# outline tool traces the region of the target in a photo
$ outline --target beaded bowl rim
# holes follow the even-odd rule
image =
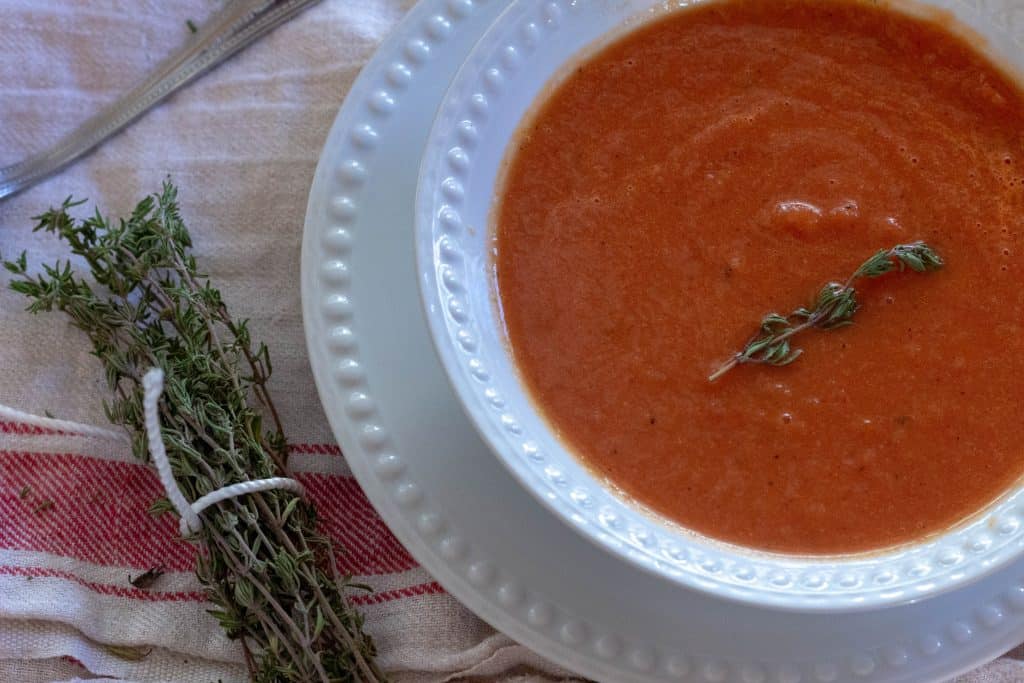
[[[394,533],[447,590],[496,627],[545,656],[598,680],[674,681],[716,681],[732,683],[938,680],[968,671],[1018,644],[1024,609],[1024,579],[1011,568],[963,592],[894,611],[914,610],[922,627],[894,633],[889,612],[878,624],[877,637],[848,651],[813,652],[769,662],[733,639],[725,650],[704,653],[695,642],[665,647],[638,623],[604,622],[574,595],[552,594],[550,582],[531,575],[533,543],[519,535],[510,554],[497,553],[446,500],[472,484],[478,456],[488,457],[483,443],[475,442],[479,450],[450,459],[442,453],[424,454],[408,450],[419,432],[394,422],[392,398],[381,392],[382,383],[432,381],[396,368],[367,351],[381,342],[380,331],[367,317],[381,316],[388,300],[374,293],[379,283],[365,282],[381,264],[368,262],[375,241],[404,235],[401,229],[380,230],[382,195],[412,222],[411,191],[416,172],[396,195],[393,177],[380,175],[395,156],[414,167],[427,132],[416,130],[413,149],[399,127],[422,98],[434,101],[427,75],[441,62],[444,78],[450,78],[459,64],[450,64],[452,52],[465,54],[496,12],[489,0],[424,0],[406,16],[359,76],[333,124],[310,191],[302,249],[302,310],[314,379],[329,422],[359,483]],[[657,594],[689,612],[695,593],[671,590]],[[402,246],[391,245],[386,258],[401,259],[402,267],[387,266],[392,275],[406,268]],[[419,360],[435,361],[423,325],[424,347],[414,352]],[[779,623],[754,609],[749,616],[768,628]],[[407,396],[408,407],[429,418],[432,412]],[[619,562],[609,555],[598,570],[620,570]],[[564,563],[545,558],[546,567],[556,572]],[[413,313],[418,313],[418,295],[409,290]],[[867,622],[869,614],[836,617]],[[796,613],[779,617],[799,621],[805,617]],[[794,644],[805,641],[798,626]],[[442,427],[469,426],[458,420]]]
[[[506,404],[511,393],[529,394],[518,378],[495,380],[489,370],[495,353],[509,353],[507,348],[481,350],[478,345],[479,320],[463,293],[487,278],[467,275],[465,240],[480,239],[482,230],[468,238],[461,212],[466,206],[462,179],[473,172],[472,146],[479,144],[480,130],[487,130],[489,113],[534,56],[538,41],[553,38],[582,11],[614,5],[621,9],[631,3],[578,0],[554,0],[543,5],[519,0],[503,11],[473,48],[449,86],[436,115],[421,164],[416,196],[415,245],[420,292],[434,347],[465,413],[495,455],[536,499],[589,540],[640,567],[682,585],[725,598],[777,609],[840,611],[875,609],[923,599],[981,578],[1018,557],[1024,549],[1024,487],[1017,486],[956,527],[920,541],[869,553],[841,556],[797,556],[761,551],[726,543],[682,529],[614,493],[586,470],[535,410],[514,412]],[[928,12],[935,8],[953,10],[967,28],[999,46],[1017,45],[992,19],[959,0],[929,0],[923,3],[901,3],[894,9]],[[600,39],[620,35],[651,16],[697,4],[683,0],[670,6],[652,0],[636,0],[647,5],[645,11],[630,10],[627,29],[616,29]],[[541,66],[553,77],[572,61]],[[524,431],[523,418],[544,426],[538,430]],[[996,51],[997,61],[1005,66],[1009,59]],[[592,43],[584,43],[576,53],[590,51]],[[538,437],[547,445],[542,453],[537,446]],[[503,151],[509,137],[500,142]]]

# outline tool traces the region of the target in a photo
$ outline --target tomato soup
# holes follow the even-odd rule
[[[1016,84],[941,22],[905,16],[880,4],[847,0],[724,0],[665,15],[619,38],[580,62],[548,90],[510,147],[494,213],[496,283],[510,345],[523,382],[559,437],[591,470],[632,499],[681,525],[718,539],[772,551],[823,554],[881,549],[947,529],[1005,492],[1024,473],[1024,260],[1024,97]],[[747,342],[766,313],[804,307],[825,282],[844,279],[877,250],[923,239],[943,257],[946,267],[931,273],[895,273],[855,284],[860,307],[848,328],[806,331],[791,340],[804,354],[789,366],[740,365],[712,383],[707,377]]]

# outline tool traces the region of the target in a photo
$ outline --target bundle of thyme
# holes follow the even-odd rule
[[[179,214],[175,188],[168,180],[160,193],[142,200],[128,218],[112,223],[99,214],[77,221],[68,211],[82,203],[69,200],[35,218],[38,229],[59,236],[89,267],[91,282],[76,274],[69,260],[43,266],[42,274],[30,275],[25,256],[3,264],[14,276],[10,287],[30,298],[29,312],[61,310],[86,334],[103,366],[113,396],[104,404],[109,420],[128,429],[136,457],[147,459],[141,380],[149,368],[161,367],[167,379],[159,409],[163,438],[174,475],[184,495],[191,501],[232,483],[287,475],[287,447],[281,424],[267,387],[272,368],[267,346],[253,343],[246,322],[232,319],[218,290],[198,273],[190,236]],[[315,509],[309,502],[289,492],[277,490],[230,499],[205,510],[203,528],[189,539],[199,546],[196,572],[215,608],[211,611],[231,638],[240,639],[253,681],[378,681],[384,678],[374,661],[375,648],[347,594],[350,589],[365,589],[339,573],[330,540],[317,531]],[[164,498],[153,505],[154,514],[174,511]]]

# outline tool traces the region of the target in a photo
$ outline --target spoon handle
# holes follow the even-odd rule
[[[162,62],[152,74],[117,101],[88,120],[47,150],[0,169],[0,200],[25,189],[67,165],[125,127],[167,96],[227,59],[271,30],[290,19],[303,9],[321,0],[229,0],[224,8],[214,16],[178,51]]]

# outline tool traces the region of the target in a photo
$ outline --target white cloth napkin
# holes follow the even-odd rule
[[[270,343],[276,368],[272,387],[293,447],[296,471],[318,503],[327,528],[349,551],[342,563],[378,591],[363,605],[384,666],[399,681],[442,681],[465,677],[486,680],[553,680],[570,675],[489,628],[440,588],[389,534],[352,479],[321,412],[306,357],[300,312],[298,273],[301,232],[308,189],[327,129],[356,73],[408,7],[408,0],[325,0],[145,116],[140,122],[61,174],[0,205],[0,253],[8,257],[26,249],[31,263],[51,260],[62,251],[51,238],[30,233],[31,217],[70,195],[91,200],[112,216],[124,215],[142,195],[156,190],[168,173],[179,186],[184,214],[193,231],[202,267],[211,274],[237,315],[251,318],[254,334]],[[169,519],[151,520],[144,510],[161,491],[152,473],[114,445],[94,439],[48,433],[13,422],[0,422],[0,681],[113,680],[196,682],[245,680],[240,653],[208,615],[190,570],[192,557]],[[190,35],[185,21],[201,22],[218,4],[207,0],[0,0],[0,167],[44,147],[130,87]],[[106,424],[98,398],[104,394],[102,375],[85,339],[58,315],[31,316],[23,312],[25,301],[0,282],[0,403],[91,424]],[[1024,667],[1006,658],[965,679],[977,683],[1024,680]],[[147,591],[134,588],[129,580],[157,564],[169,571]]]
[[[27,249],[30,262],[50,261],[63,250],[50,238],[30,232],[32,216],[70,195],[87,198],[112,216],[122,215],[169,174],[177,184],[202,267],[211,274],[238,316],[251,318],[254,334],[270,344],[276,368],[272,388],[294,450],[293,464],[320,507],[328,529],[348,550],[341,563],[377,590],[363,607],[380,649],[380,663],[400,681],[439,681],[458,676],[561,676],[568,675],[488,627],[442,590],[390,535],[352,479],[321,412],[306,357],[299,303],[299,249],[308,189],[327,130],[359,69],[409,6],[401,0],[326,0],[166,102],[124,133],[60,175],[0,205],[0,253],[8,257]],[[24,683],[103,676],[138,681],[244,681],[240,650],[220,633],[191,577],[192,555],[169,519],[151,520],[144,510],[160,491],[154,476],[117,446],[94,439],[47,434],[11,422],[0,424],[0,681]],[[191,35],[185,21],[202,22],[220,3],[203,0],[168,2],[131,0],[0,0],[0,167],[49,144],[122,93]],[[104,426],[102,374],[83,336],[58,315],[32,317],[0,277],[0,402],[26,410]],[[159,564],[169,570],[150,590],[135,589],[128,580]]]

